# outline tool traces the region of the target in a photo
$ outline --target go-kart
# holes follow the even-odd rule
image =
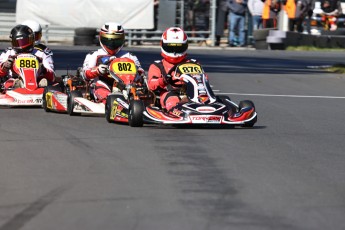
[[[80,67],[75,75],[63,75],[64,90],[58,87],[46,87],[43,96],[43,108],[47,111],[66,112],[70,115],[92,114],[97,115],[101,115],[105,114],[105,105],[100,102],[96,102],[93,97],[92,91],[95,89],[95,85],[93,81],[86,81],[83,72]],[[102,63],[108,65],[108,77],[115,79],[111,91],[120,95],[122,95],[122,91],[120,89],[122,86],[121,80],[116,76],[121,75],[125,75],[128,71],[126,68],[129,63],[135,66],[133,60],[126,58],[119,58],[109,59],[109,57],[104,57]]]
[[[177,125],[182,124],[217,125],[226,125],[248,127],[253,127],[257,120],[257,115],[253,101],[247,100],[241,101],[238,105],[231,100],[228,96],[216,96],[211,89],[208,79],[201,65],[195,62],[185,62],[174,66],[166,75],[166,81],[168,81],[170,85],[178,89],[178,93],[182,101],[169,111],[163,109],[155,103],[150,105],[144,106],[142,111],[135,110],[131,111],[134,117],[138,117],[143,116],[143,121],[149,123],[170,124]],[[181,82],[184,83],[181,88]]]
[[[87,87],[86,81],[80,76],[82,70],[79,68],[76,75],[66,74],[68,75],[62,75],[61,78],[62,82],[58,85],[54,86],[45,86],[43,94],[43,101],[42,105],[43,109],[47,112],[52,112],[50,111],[65,113],[69,112],[68,109],[68,102],[70,95],[71,97],[71,92],[76,91],[85,91]]]
[[[0,106],[18,107],[29,106],[42,106],[42,97],[44,88],[40,86],[37,82],[38,75],[41,66],[36,56],[31,54],[19,54],[14,57],[12,76],[14,82],[13,87],[9,88],[4,88],[4,81],[1,85]]]
[[[145,76],[141,77],[138,73],[137,69],[133,60],[126,58],[122,58],[117,60],[112,64],[109,72],[116,81],[117,82],[117,86],[120,90],[120,92],[116,92],[108,95],[106,102],[105,109],[105,116],[106,120],[110,123],[127,123],[131,126],[143,126],[143,121],[142,112],[144,108],[144,105],[149,104],[154,100],[155,95],[147,89],[147,81]],[[137,116],[133,116],[133,114],[138,114]]]
[[[91,91],[94,87],[92,81],[88,81],[84,78],[82,69],[78,68],[76,75],[67,74],[62,76],[62,87],[58,86],[49,86],[45,87],[43,95],[43,103],[42,108],[47,112],[53,111],[56,112],[67,113],[72,116],[76,115],[87,114],[101,115],[104,114],[104,104],[96,102],[92,99]]]

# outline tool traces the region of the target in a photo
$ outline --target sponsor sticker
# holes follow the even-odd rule
[[[193,124],[194,123],[200,123],[198,124],[205,123],[220,123],[222,118],[222,116],[214,115],[192,115],[194,116],[190,116],[190,118]]]
[[[199,107],[196,109],[198,112],[207,113],[211,113],[216,111],[216,109],[212,107],[208,106],[201,106],[203,107]]]

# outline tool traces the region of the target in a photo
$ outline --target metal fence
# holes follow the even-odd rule
[[[208,21],[204,23],[209,25],[200,30],[191,30],[187,22],[186,14],[188,14],[186,7],[188,0],[176,0],[176,17],[175,24],[170,26],[178,26],[184,28],[191,42],[204,42],[208,45],[214,46],[215,42],[216,18],[216,0],[209,0]],[[42,25],[43,29],[43,36],[42,40],[47,44],[52,43],[72,43],[75,36],[75,28],[71,28],[62,26],[48,25]],[[162,30],[126,30],[126,36],[129,46],[139,41],[144,42],[150,42],[154,43],[159,42],[161,38]],[[7,40],[11,29],[16,25],[16,14],[12,12],[0,12],[0,40]]]

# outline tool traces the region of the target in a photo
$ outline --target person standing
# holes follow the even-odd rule
[[[219,47],[220,43],[221,38],[224,34],[224,29],[226,22],[226,17],[228,9],[227,4],[227,0],[219,0],[217,1],[217,5],[216,24],[216,40],[215,45]]]
[[[261,29],[262,27],[262,17],[264,6],[264,2],[263,4],[262,0],[248,0],[248,6],[249,12],[250,12],[252,16],[252,20],[253,28],[254,30]]]
[[[281,4],[280,0],[263,0],[264,2],[264,6],[262,15],[263,23],[263,27],[266,28],[277,28],[277,24],[278,14],[280,12],[281,8]]]
[[[308,7],[307,12],[306,23],[306,27],[308,34],[311,34],[311,20],[313,13],[313,11],[315,7],[315,0],[307,0]]]
[[[230,11],[229,16],[229,46],[232,47],[237,46],[235,45],[236,35],[236,30],[238,30],[239,39],[238,40],[239,43],[238,46],[243,47],[245,46],[245,17],[247,6],[247,0],[229,0],[228,3],[228,7]]]

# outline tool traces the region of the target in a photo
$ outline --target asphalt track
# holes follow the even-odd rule
[[[345,125],[344,120],[345,82],[344,75],[328,73],[323,70],[307,67],[333,64],[344,60],[344,53],[231,50],[203,50],[191,49],[190,56],[198,59],[209,74],[213,88],[219,94],[229,95],[235,102],[245,99],[254,100],[258,114],[258,122],[253,129],[177,128],[167,126],[147,125],[141,128],[132,128],[125,125],[108,124],[103,117],[71,117],[65,114],[47,113],[40,109],[0,109],[0,230],[97,230],[131,229],[144,230],[229,230],[294,229],[298,230],[325,229],[340,230],[345,228]],[[72,72],[82,63],[85,55],[91,47],[52,47],[55,54],[56,67],[60,75],[68,70]],[[159,50],[152,48],[131,48],[146,69],[152,60],[159,58]]]

